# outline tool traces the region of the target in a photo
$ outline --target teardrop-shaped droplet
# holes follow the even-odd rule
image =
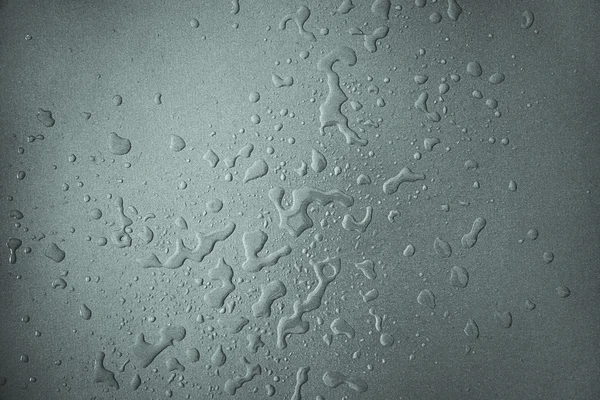
[[[91,310],[86,304],[81,304],[80,307],[79,311],[80,315],[84,320],[88,320],[91,319],[92,315],[92,311]]]
[[[470,338],[473,339],[477,339],[479,336],[479,329],[477,325],[474,320],[470,319],[469,319],[464,329],[464,333]]]
[[[226,360],[226,356],[223,350],[221,345],[220,344],[211,357],[211,362],[214,366],[219,367],[225,364]]]

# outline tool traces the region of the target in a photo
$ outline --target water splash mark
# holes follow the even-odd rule
[[[301,400],[302,398],[301,393],[301,389],[304,384],[308,382],[308,373],[310,370],[310,366],[305,366],[307,367],[302,367],[298,369],[296,376],[296,382],[293,395],[291,399],[292,400]]]
[[[398,189],[401,184],[407,182],[414,182],[426,179],[426,175],[422,174],[413,173],[408,167],[404,167],[397,175],[385,181],[382,188],[384,193],[389,195],[395,193]]]
[[[132,243],[131,235],[127,231],[128,227],[133,224],[133,221],[125,215],[124,210],[123,198],[119,195],[115,200],[114,204],[117,209],[118,213],[118,217],[120,229],[112,233],[111,239],[116,246],[120,248],[130,247]]]
[[[180,326],[168,326],[160,329],[159,334],[159,340],[155,343],[149,343],[146,341],[143,333],[139,333],[133,346],[132,351],[133,355],[137,360],[139,365],[145,368],[150,365],[157,356],[168,347],[173,345],[173,341],[182,341],[186,335],[186,331],[184,327]]]
[[[347,117],[341,113],[341,108],[348,98],[340,87],[339,76],[333,69],[333,65],[340,60],[350,66],[356,65],[357,60],[355,50],[345,46],[341,46],[336,48],[318,61],[318,70],[326,73],[329,92],[325,101],[320,107],[320,131],[321,135],[325,135],[325,128],[333,126],[337,126],[338,130],[345,136],[347,145],[358,144],[362,146],[366,145],[368,141],[360,138],[356,132],[349,128]]]
[[[309,322],[301,320],[304,314],[318,309],[321,305],[323,296],[328,285],[336,278],[340,271],[341,265],[341,261],[338,257],[332,258],[329,257],[321,261],[309,261],[312,266],[318,281],[317,285],[312,292],[310,292],[304,301],[296,300],[293,306],[294,311],[291,316],[285,316],[280,319],[277,328],[277,344],[278,348],[283,349],[287,347],[287,336],[293,334],[305,334],[309,329]],[[330,276],[326,275],[324,271],[325,267],[329,267],[334,271]]]
[[[94,382],[104,384],[110,387],[112,387],[118,390],[120,386],[113,372],[105,368],[104,364],[105,354],[104,352],[97,352],[95,357],[94,364]]]
[[[248,272],[259,272],[262,268],[276,265],[282,257],[289,255],[292,249],[288,244],[275,251],[265,256],[258,256],[258,253],[262,251],[268,239],[268,236],[264,231],[260,230],[245,232],[242,239],[245,252],[246,260],[242,265],[243,269]]]
[[[288,22],[292,20],[296,23],[300,34],[307,39],[312,42],[316,41],[316,37],[312,32],[308,31],[304,28],[304,25],[310,16],[311,13],[307,6],[302,6],[294,13],[290,13],[283,17],[279,25],[279,30],[285,30]]]
[[[423,112],[427,117],[427,118],[433,122],[438,122],[442,119],[439,113],[434,111],[430,112],[427,105],[428,95],[426,92],[422,92],[417,99],[414,104],[415,108]]]
[[[315,224],[308,214],[308,206],[312,203],[316,203],[323,206],[336,202],[348,207],[352,206],[354,202],[353,197],[337,189],[325,192],[309,186],[305,186],[292,191],[292,207],[285,209],[282,203],[285,192],[284,188],[278,187],[272,188],[269,192],[269,197],[275,206],[279,214],[280,220],[279,229],[286,229],[293,236],[298,237],[306,230],[312,227]]]
[[[377,275],[374,268],[375,267],[375,263],[371,260],[368,259],[358,263],[355,263],[355,268],[361,271],[366,278],[371,280],[375,279]]]
[[[245,383],[249,382],[256,376],[261,374],[261,366],[258,364],[251,364],[244,356],[241,360],[245,365],[246,371],[244,376],[237,376],[231,379],[227,380],[224,386],[224,391],[231,395],[235,395],[236,391],[242,387]]]
[[[368,390],[368,386],[366,382],[360,378],[347,376],[341,373],[334,371],[327,371],[323,376],[323,381],[326,386],[333,388],[335,388],[345,383],[350,388],[360,393],[362,393]]]
[[[389,30],[389,26],[382,26],[375,29],[371,35],[365,34],[364,37],[364,46],[369,52],[373,53],[377,51],[377,41],[384,38],[388,36]]]
[[[249,333],[246,338],[247,338],[248,343],[247,348],[250,352],[255,354],[258,350],[260,348],[264,347],[265,343],[261,340],[261,335],[258,333]]]
[[[371,206],[367,206],[366,211],[366,215],[361,221],[357,221],[352,215],[348,214],[345,215],[342,222],[342,227],[346,230],[352,230],[356,231],[360,233],[364,233],[367,228],[372,220],[373,213],[373,209]]]
[[[225,262],[224,258],[220,258],[218,264],[213,268],[209,270],[209,278],[212,280],[219,280],[221,283],[221,287],[215,288],[204,295],[204,300],[210,307],[217,308],[223,307],[224,302],[228,295],[235,290],[235,286],[232,281],[233,271],[231,267]]]
[[[265,317],[269,317],[271,313],[271,307],[274,301],[286,295],[287,289],[282,281],[276,280],[266,284],[261,285],[261,294],[258,301],[252,305],[252,312],[255,318]]]
[[[173,254],[162,263],[154,253],[144,258],[136,260],[144,268],[161,268],[173,269],[180,268],[186,260],[191,260],[200,263],[209,254],[213,251],[217,242],[226,240],[233,232],[236,226],[234,222],[229,222],[224,228],[207,233],[200,232],[196,232],[197,244],[195,248],[191,249],[185,246],[183,239],[179,238],[176,243],[176,248]]]

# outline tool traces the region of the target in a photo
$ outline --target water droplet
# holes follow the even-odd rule
[[[466,69],[468,74],[474,77],[478,77],[482,75],[482,68],[478,61],[472,61],[474,62],[469,62]]]
[[[496,72],[489,77],[489,82],[493,84],[498,84],[502,83],[505,79],[505,75],[501,73],[497,72]]]
[[[473,319],[469,319],[464,329],[464,333],[471,339],[475,339],[479,338],[479,330],[478,326]]]
[[[465,170],[470,172],[473,171],[477,170],[478,166],[479,166],[477,162],[473,160],[466,160],[464,164]]]
[[[525,307],[529,310],[531,311],[535,309],[536,308],[536,304],[530,300],[528,298],[525,302]]]
[[[244,183],[246,183],[262,177],[267,174],[269,169],[267,163],[261,159],[254,162],[246,171],[243,180]]]
[[[170,134],[170,143],[169,147],[171,151],[178,152],[182,150],[186,147],[186,143],[183,138],[177,135],[172,134],[171,136]]]
[[[216,198],[209,200],[206,204],[206,209],[213,213],[217,213],[221,211],[223,207],[223,203],[222,200]]]
[[[498,106],[498,101],[490,98],[486,100],[486,106],[491,109],[496,109]]]
[[[112,100],[113,104],[113,105],[118,106],[122,105],[123,100],[121,95],[115,95]]]
[[[450,19],[454,21],[457,21],[462,12],[462,7],[458,4],[456,0],[448,0],[448,4],[447,13]]]
[[[551,252],[544,252],[542,257],[544,262],[544,263],[548,264],[552,262],[554,259],[554,254]]]
[[[223,366],[226,362],[227,358],[223,350],[221,345],[219,345],[212,355],[210,359],[212,364],[217,367]]]
[[[512,314],[508,311],[503,312],[497,311],[495,311],[494,314],[495,318],[502,327],[506,329],[510,328],[512,325]]]
[[[529,10],[526,10],[522,13],[521,26],[523,29],[527,29],[531,27],[534,21],[534,16],[533,12]]]
[[[427,75],[415,75],[413,79],[414,79],[415,83],[421,85],[427,82],[429,78]]]
[[[253,103],[255,103],[259,101],[260,99],[260,95],[258,92],[254,91],[249,94],[249,101]]]
[[[96,208],[90,211],[90,217],[96,220],[100,219],[102,216],[102,212],[100,209]]]
[[[451,269],[450,281],[451,285],[457,287],[464,288],[468,285],[469,277],[468,271],[464,268],[459,266],[453,266]]]
[[[311,167],[315,172],[319,173],[323,171],[326,167],[327,165],[327,161],[324,155],[317,150],[312,148]]]
[[[393,345],[394,341],[394,337],[391,334],[387,333],[382,333],[380,336],[380,344],[385,347],[389,347]]]
[[[429,18],[430,22],[434,23],[435,24],[440,23],[442,20],[442,16],[440,13],[436,12],[435,12],[431,14],[430,14]]]
[[[537,239],[539,235],[538,231],[535,229],[530,229],[527,233],[527,235],[528,239],[532,240],[532,241]]]
[[[200,358],[200,354],[197,348],[190,348],[186,350],[186,356],[189,361],[194,362],[198,362]]]
[[[447,258],[451,256],[452,252],[452,251],[451,247],[449,243],[442,240],[438,237],[437,236],[434,242],[434,248],[435,252],[443,258]]]
[[[417,302],[421,305],[425,306],[431,309],[434,309],[436,305],[435,301],[435,297],[433,293],[430,289],[423,289],[419,294],[417,298]]]
[[[13,218],[19,220],[23,218],[24,216],[22,212],[18,210],[10,210],[8,215],[9,215],[10,218]]]
[[[389,19],[389,14],[391,7],[391,1],[389,0],[375,0],[372,5],[371,8],[372,13],[377,16],[385,19]]]

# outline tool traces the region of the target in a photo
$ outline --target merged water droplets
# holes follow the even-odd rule
[[[119,136],[116,132],[112,132],[108,134],[108,149],[112,154],[117,155],[124,155],[128,153],[131,149],[131,143],[129,139]]]
[[[51,111],[42,109],[40,107],[37,112],[37,119],[46,127],[50,127],[54,126],[55,122]]]
[[[6,242],[6,246],[9,250],[9,256],[8,260],[10,264],[15,264],[17,261],[16,251],[21,247],[22,243],[21,239],[15,238],[11,238]]]
[[[45,256],[50,259],[56,263],[60,263],[61,262],[65,259],[66,255],[66,254],[57,244],[52,242],[48,244],[44,253]]]

